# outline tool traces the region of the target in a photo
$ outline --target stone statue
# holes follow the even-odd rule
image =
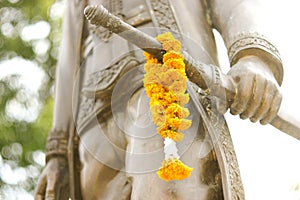
[[[57,69],[53,129],[49,134],[46,150],[46,167],[42,173],[35,192],[35,199],[118,199],[245,199],[237,162],[229,132],[222,115],[215,108],[216,101],[193,83],[188,91],[192,95],[190,108],[194,123],[186,135],[192,135],[193,139],[183,142],[181,159],[193,166],[194,170],[191,176],[185,180],[165,182],[157,177],[156,173],[162,150],[163,142],[160,137],[154,136],[145,140],[143,130],[151,130],[151,126],[147,127],[147,117],[143,118],[149,111],[147,98],[141,84],[141,73],[137,67],[143,63],[142,53],[133,45],[104,28],[92,26],[84,18],[84,9],[86,5],[96,5],[101,4],[112,13],[131,25],[143,31],[150,27],[171,30],[191,38],[194,42],[190,44],[183,39],[183,46],[188,53],[201,62],[218,66],[217,52],[212,29],[216,29],[221,33],[226,45],[231,66],[229,73],[236,85],[236,95],[230,106],[231,114],[238,115],[243,119],[249,118],[253,122],[259,121],[265,125],[275,118],[282,99],[279,89],[283,78],[283,70],[280,57],[276,48],[268,38],[270,34],[266,17],[260,8],[258,1],[213,0],[209,1],[151,0],[73,0],[68,0],[64,20],[63,37]],[[202,105],[206,118],[195,111],[198,104]],[[208,138],[209,132],[213,132],[218,138]]]

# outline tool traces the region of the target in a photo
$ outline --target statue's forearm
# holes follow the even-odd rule
[[[53,122],[52,128],[59,131],[68,132],[74,123],[74,118],[75,114],[72,109],[72,105],[77,103],[74,98],[73,92],[78,90],[74,88],[76,76],[76,73],[79,68],[81,60],[81,50],[82,28],[83,19],[79,18],[80,14],[74,19],[74,12],[71,1],[66,1],[67,4],[64,16],[63,23],[63,32],[62,39],[59,51],[58,62],[56,67],[55,86]]]
[[[47,145],[47,149],[46,153],[48,161],[52,156],[63,156],[67,157],[67,152],[68,142],[71,134],[74,128],[74,114],[72,108],[73,103],[75,104],[73,97],[74,97],[73,92],[77,89],[74,89],[75,75],[76,70],[79,69],[80,58],[81,32],[76,30],[81,30],[81,22],[78,20],[74,20],[74,17],[72,13],[72,7],[68,4],[72,1],[67,1],[67,8],[64,16],[63,33],[56,71],[55,84],[54,106],[53,119],[52,129],[48,136]]]
[[[221,33],[228,51],[228,55],[232,66],[242,57],[249,55],[254,55],[259,57],[269,64],[268,65],[272,71],[278,83],[281,84],[283,77],[283,69],[279,53],[275,46],[270,40],[271,37],[276,27],[271,27],[274,25],[272,15],[266,13],[268,7],[255,0],[245,0],[241,1],[231,0],[211,0],[207,1],[210,17],[212,24]]]
[[[59,60],[57,67],[55,89],[54,103],[53,124],[52,126],[54,130],[55,129],[64,131],[68,131],[71,123],[73,122],[72,104],[73,80],[74,73],[72,68],[68,68],[64,66],[69,66],[64,64],[66,62],[72,62],[71,59],[65,58],[61,58],[64,60]]]
[[[71,83],[73,82],[69,74],[71,73],[71,69],[61,68],[65,65],[59,63],[64,61],[59,61],[57,68],[56,75],[55,91],[54,104],[53,121],[52,128],[48,136],[46,148],[46,161],[49,161],[52,157],[61,156],[67,158],[67,152],[69,133],[69,129],[72,118],[72,111],[71,106],[72,100],[71,102],[72,92]]]

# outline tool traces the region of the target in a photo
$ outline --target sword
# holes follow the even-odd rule
[[[84,13],[88,21],[95,26],[101,26],[118,35],[145,51],[149,53],[156,58],[161,61],[165,52],[162,47],[161,43],[156,40],[152,37],[121,20],[120,18],[108,12],[108,10],[101,5],[90,5],[85,8]],[[186,64],[186,73],[190,81],[194,83],[202,89],[202,90],[209,91],[209,94],[218,98],[222,101],[227,103],[227,109],[234,99],[236,92],[235,84],[231,77],[221,72],[219,68],[215,66],[205,64],[194,59],[185,51],[183,51],[185,66]],[[300,140],[300,122],[293,117],[283,112],[283,108],[280,108],[276,116],[270,124],[271,125],[281,131],[299,140]]]

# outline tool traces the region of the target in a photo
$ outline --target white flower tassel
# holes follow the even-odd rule
[[[178,150],[175,142],[171,139],[167,137],[164,140],[164,146],[165,160],[176,158],[179,159]]]

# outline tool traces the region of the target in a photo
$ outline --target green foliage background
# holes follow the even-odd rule
[[[0,199],[17,199],[17,196],[11,196],[19,191],[28,193],[27,196],[31,196],[44,163],[39,162],[36,158],[38,155],[43,157],[47,135],[51,127],[53,100],[51,94],[53,87],[56,59],[61,36],[61,29],[62,17],[52,13],[54,6],[63,6],[63,0],[0,0],[0,63],[18,57],[32,62],[36,64],[45,72],[46,76],[37,95],[39,102],[43,104],[36,120],[29,122],[25,120],[19,120],[8,116],[6,109],[8,102],[14,99],[18,101],[17,94],[22,90],[27,90],[21,86],[15,87],[17,81],[20,77],[17,75],[10,75],[0,79],[0,176]],[[50,32],[46,38],[41,38],[26,40],[22,36],[23,29],[39,22],[49,23],[50,28]],[[8,169],[13,172],[20,171],[25,172],[26,177],[19,181],[11,181],[4,179],[1,175],[5,172],[4,168]],[[49,47],[45,53],[40,54],[34,49],[39,40],[46,41]],[[30,98],[21,103],[26,107],[30,102]]]

